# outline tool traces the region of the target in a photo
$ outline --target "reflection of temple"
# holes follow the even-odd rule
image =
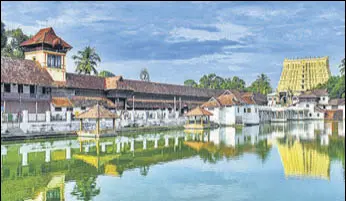
[[[289,146],[288,144],[282,144],[278,143],[278,148],[282,163],[284,168],[285,176],[288,177],[292,176],[303,177],[308,177],[328,179],[329,180],[330,159],[327,154],[321,153],[314,149],[305,146],[299,142],[294,142],[293,146]]]

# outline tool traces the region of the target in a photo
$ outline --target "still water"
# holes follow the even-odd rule
[[[66,201],[84,200],[111,201],[121,201],[152,200],[159,201],[182,200],[197,201],[230,200],[235,201],[244,200],[286,201],[300,200],[305,201],[314,200],[345,200],[345,122],[297,122],[284,124],[268,124],[237,129],[229,127],[196,133],[183,131],[152,133],[129,136],[121,136],[97,140],[77,139],[42,140],[1,143],[1,201],[33,200]]]

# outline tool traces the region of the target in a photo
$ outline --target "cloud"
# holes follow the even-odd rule
[[[229,22],[220,23],[204,25],[201,26],[207,26],[216,28],[212,31],[208,30],[196,29],[185,27],[181,27],[175,28],[169,32],[170,36],[167,40],[169,42],[176,42],[196,40],[197,41],[213,41],[226,40],[239,41],[244,38],[253,35],[248,27],[243,26],[234,24]]]

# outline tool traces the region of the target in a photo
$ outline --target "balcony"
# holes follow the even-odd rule
[[[32,94],[20,93],[8,92],[5,92],[1,93],[1,100],[11,100],[34,101],[47,101],[51,99],[51,95],[49,94]]]

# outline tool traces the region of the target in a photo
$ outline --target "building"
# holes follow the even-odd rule
[[[325,110],[327,107],[329,102],[329,98],[328,93],[326,89],[322,89],[320,90],[316,90],[308,91],[301,93],[298,97],[298,103],[295,104],[296,107],[309,109],[308,110],[308,114],[307,119],[324,119],[325,115]]]
[[[327,82],[331,74],[329,66],[329,57],[324,57],[311,58],[293,59],[285,59],[283,63],[283,67],[282,72],[278,86],[278,92],[286,92],[290,90],[294,92],[300,92],[310,90],[319,84]]]
[[[266,105],[266,100],[265,96],[256,93],[248,92],[240,92],[233,90],[226,90],[223,94],[217,97],[218,98],[213,97],[203,104],[202,107],[213,113],[210,120],[215,123],[223,125],[248,124],[259,124],[259,116],[258,105]]]
[[[203,89],[185,86],[126,79],[121,76],[107,77],[107,78],[89,75],[82,75],[66,72],[66,57],[68,52],[73,47],[55,34],[52,27],[42,29],[34,36],[21,44],[25,54],[25,60],[13,59],[1,57],[1,99],[2,113],[10,114],[14,118],[24,110],[29,110],[29,121],[35,121],[40,119],[40,114],[50,111],[52,115],[52,119],[65,119],[68,111],[72,112],[75,115],[87,109],[91,106],[99,103],[110,109],[121,111],[133,110],[164,110],[175,111],[182,113],[203,103],[211,97],[220,95],[223,91],[210,89]]]

